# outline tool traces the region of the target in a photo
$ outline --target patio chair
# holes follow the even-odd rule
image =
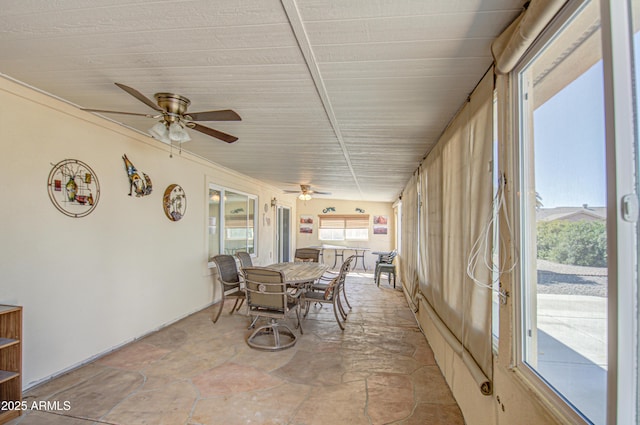
[[[294,261],[313,262],[319,262],[319,258],[321,249],[316,248],[298,248],[295,252],[294,257]]]
[[[230,314],[240,309],[246,297],[245,292],[241,286],[241,282],[236,263],[235,258],[230,255],[223,254],[212,257],[217,269],[218,279],[222,286],[222,298],[219,304],[219,308],[216,314],[212,319],[213,323],[216,323],[219,318],[224,307],[224,303],[227,298],[235,298],[235,302]]]
[[[397,250],[393,250],[387,254],[381,254],[378,259],[376,263],[374,275],[374,280],[379,287],[380,273],[387,273],[388,275],[389,285],[391,282],[391,276],[393,275],[394,288],[395,288],[396,278],[395,266],[393,263],[394,259],[397,255]]]
[[[252,259],[249,253],[245,251],[239,251],[235,253],[235,255],[238,259],[240,263],[240,267],[242,268],[247,267],[251,267],[253,266]]]
[[[382,273],[387,273],[388,283],[391,284],[391,280],[393,277],[393,287],[396,288],[396,271],[395,264],[379,263],[377,270],[377,274],[376,283],[379,288],[380,284],[380,277]]]
[[[330,282],[334,278],[339,275],[339,272],[328,271],[311,286],[311,290],[318,290],[325,291]],[[350,270],[353,262],[358,260],[356,255],[348,256],[341,266],[341,270],[346,267],[345,276],[345,280],[342,285],[342,295],[347,306],[351,310],[352,308],[347,297],[346,292],[346,276]]]
[[[387,252],[381,252],[376,254],[380,254],[379,255],[375,265],[377,269],[378,264],[383,263],[391,264],[396,256],[397,256],[397,251],[395,248],[393,251]]]
[[[247,344],[253,348],[270,351],[276,351],[292,347],[296,342],[297,337],[291,329],[285,324],[280,323],[277,319],[285,319],[291,311],[295,311],[297,318],[296,328],[300,327],[300,334],[304,333],[300,321],[300,302],[303,290],[287,288],[283,272],[263,267],[248,267],[243,269],[245,277],[247,300],[250,315],[254,316],[250,329],[254,327],[259,318],[269,318],[269,323],[259,327],[248,337]]]
[[[344,323],[347,318],[347,314],[342,306],[340,295],[343,291],[345,279],[352,261],[355,256],[349,256],[343,263],[338,274],[325,284],[318,283],[312,286],[312,290],[307,291],[304,296],[305,298],[305,311],[304,318],[308,315],[311,303],[318,304],[332,304],[334,315],[341,330],[345,330]]]

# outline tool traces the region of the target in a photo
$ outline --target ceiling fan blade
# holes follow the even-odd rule
[[[284,193],[300,193],[300,190],[283,190]]]
[[[216,111],[206,111],[189,113],[185,114],[185,118],[189,119],[193,121],[241,121],[241,117],[237,113],[232,110],[218,110]]]
[[[162,116],[163,115],[156,115],[140,113],[127,112],[117,111],[104,110],[96,109],[85,108],[81,108],[82,110],[90,112],[101,113],[107,113],[122,114],[127,115],[142,116],[150,118],[158,118]]]
[[[309,192],[312,192],[310,193],[321,195],[331,195],[331,192],[325,192],[313,190]]]
[[[118,83],[113,83],[117,86],[137,99],[153,109],[160,112],[165,112],[151,100],[138,91],[132,88],[122,84]]]
[[[186,124],[188,127],[213,137],[219,139],[228,143],[233,143],[239,139],[236,137],[222,132],[199,124],[191,122]]]

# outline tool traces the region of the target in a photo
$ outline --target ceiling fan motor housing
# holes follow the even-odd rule
[[[159,107],[165,111],[166,110],[165,119],[168,123],[179,122],[183,117],[187,110],[187,108],[190,104],[190,100],[185,97],[171,93],[163,93],[156,93],[154,96]]]

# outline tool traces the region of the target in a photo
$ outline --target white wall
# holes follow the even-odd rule
[[[0,304],[24,305],[23,336],[23,384],[26,388],[209,305],[219,297],[213,290],[213,276],[207,265],[206,239],[207,179],[227,187],[258,195],[260,209],[281,191],[277,189],[186,154],[169,156],[169,147],[164,144],[4,79],[0,79],[0,179],[0,193],[4,205],[0,214],[2,225],[0,253]],[[47,179],[53,164],[68,158],[82,160],[93,169],[100,183],[100,200],[94,211],[84,218],[71,218],[58,211],[47,196]],[[179,222],[171,222],[164,214],[161,200],[165,188],[172,183],[181,184],[187,195],[186,215]],[[154,189],[148,197],[128,197],[128,180],[122,159],[125,153],[137,168],[151,176]],[[273,251],[273,225],[267,226],[260,221],[257,263],[268,263]]]

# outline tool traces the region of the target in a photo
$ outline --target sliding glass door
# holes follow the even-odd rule
[[[615,240],[610,241],[610,251],[615,261],[610,261],[610,275],[616,277],[616,285],[612,285],[609,305],[611,342],[609,348],[611,363],[616,366],[610,369],[608,384],[610,393],[608,419],[611,424],[636,423],[640,422],[639,379],[639,320],[640,288],[638,277],[638,178],[638,115],[640,111],[638,100],[638,83],[640,60],[640,0],[603,0],[602,9],[605,62],[605,87],[607,118],[608,165],[609,171],[608,197],[612,218],[609,223],[609,232],[615,235]]]
[[[634,56],[638,61],[640,49],[635,23],[640,12],[640,1],[570,1],[559,17],[548,29],[514,73],[517,83],[519,143],[519,231],[520,263],[519,356],[521,368],[534,386],[577,422],[600,424],[636,423],[638,411],[638,228],[638,205],[636,173],[638,168],[637,103],[633,84]]]
[[[523,195],[521,204],[522,318],[522,361],[559,396],[575,407],[576,411],[595,424],[606,424],[607,384],[607,303],[608,289],[607,246],[606,149],[602,54],[598,2],[592,2],[578,10],[559,28],[518,73],[521,139],[521,186]]]

